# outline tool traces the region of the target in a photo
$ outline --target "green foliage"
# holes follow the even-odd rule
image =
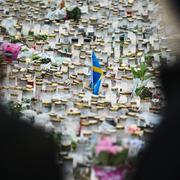
[[[48,39],[48,35],[44,34],[42,34],[34,35],[34,32],[29,32],[28,37],[27,35],[27,39],[30,39],[38,41],[46,41]]]
[[[121,65],[123,61],[123,60],[124,59],[120,58],[116,61],[120,63],[118,64]]]
[[[110,160],[110,164],[109,162],[110,166],[115,166],[124,165],[128,157],[128,150],[126,149],[125,148],[122,152],[118,153],[113,156],[111,156]]]
[[[53,137],[54,140],[56,144],[60,144],[62,135],[63,134],[54,132]]]
[[[33,41],[34,37],[32,35],[28,35],[27,38],[27,40],[32,39]]]
[[[44,34],[38,34],[40,35],[36,35],[35,38],[36,40],[40,41],[43,40],[41,41],[46,41],[48,37],[48,35]]]
[[[71,144],[72,150],[75,151],[76,151],[77,147],[77,143],[74,141],[72,141]]]
[[[21,42],[18,38],[17,40],[15,36],[10,36],[10,42],[12,43],[16,43]]]
[[[30,37],[34,36],[34,32],[33,31],[29,31],[28,36],[32,36]]]
[[[0,56],[0,63],[4,62],[3,61],[3,56]]]
[[[123,151],[116,154],[112,154],[107,152],[104,152],[104,151],[99,154],[97,158],[96,156],[95,163],[98,166],[120,166],[125,164],[125,163],[128,158],[128,149],[124,149]]]
[[[95,164],[100,166],[104,166],[108,165],[108,161],[109,157],[110,154],[106,152],[102,152],[97,156],[99,157],[95,159]]]
[[[67,9],[67,15],[69,19],[74,19],[74,21],[79,21],[79,20],[81,17],[81,12],[80,8],[76,7],[71,11],[68,11]]]
[[[120,48],[123,48],[124,46],[124,42],[121,42],[120,44]]]
[[[3,61],[3,52],[0,51],[0,63],[4,62]]]
[[[26,98],[22,98],[22,103],[30,103],[31,101],[31,99]]]
[[[23,48],[25,49],[21,49],[21,53],[22,52],[28,51],[28,48]]]
[[[39,60],[40,58],[41,57],[37,54],[33,54],[32,57],[32,61]]]
[[[22,110],[23,110],[22,106],[23,105],[18,103],[11,101],[9,103],[8,101],[7,108],[8,106],[8,111],[13,114],[14,113],[18,114],[19,116]]]
[[[140,68],[139,69],[131,68],[131,70],[133,74],[134,78],[137,78],[141,80],[142,82],[147,80],[150,79],[151,79],[152,75],[148,73],[148,71],[147,64],[144,62],[140,64]],[[152,93],[150,91],[147,87],[144,86],[146,85],[140,85],[140,86],[136,88],[135,92],[137,96],[141,97],[141,99],[152,97]]]
[[[137,96],[140,96],[142,93],[145,87],[138,87],[140,88],[136,88],[135,92]]]
[[[5,27],[1,26],[1,30],[0,28],[2,34],[7,34],[7,29]]]
[[[147,69],[148,71],[146,63],[144,62],[140,64],[140,69],[131,68],[131,70],[133,74],[134,78],[137,78],[141,80],[142,81],[144,81],[151,78],[151,75],[147,73]]]
[[[52,61],[51,60],[50,58],[49,58],[42,58],[40,59],[43,64],[47,64]]]
[[[140,97],[141,99],[148,98],[152,98],[152,92],[146,87],[143,86],[138,88],[135,90],[136,95]]]
[[[148,66],[152,66],[152,64],[154,57],[151,53],[147,54],[145,56],[145,61]]]

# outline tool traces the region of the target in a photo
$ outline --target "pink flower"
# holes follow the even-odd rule
[[[114,145],[114,143],[115,141],[108,137],[104,137],[106,138],[101,139],[98,143],[96,147],[96,153],[97,155],[102,152],[108,152],[112,154],[116,154],[121,151],[122,151],[122,148],[117,145]]]
[[[128,132],[131,133],[136,133],[140,131],[140,130],[136,125],[132,125],[128,127]]]
[[[114,143],[116,142],[111,138],[109,137],[103,137],[98,143],[98,145],[103,146],[109,146],[113,144]]]
[[[17,44],[10,43],[6,42],[4,42],[1,46],[3,50],[4,55],[4,59],[7,61],[16,61],[19,53],[21,49],[21,45]],[[12,55],[12,57],[8,58],[10,57],[5,56],[6,53],[11,53]]]

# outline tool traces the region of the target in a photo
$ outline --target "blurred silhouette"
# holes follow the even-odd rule
[[[31,180],[35,179],[42,180],[60,180],[61,174],[59,170],[58,161],[58,147],[53,140],[52,135],[46,132],[42,129],[40,129],[33,127],[24,120],[20,120],[18,114],[14,113],[7,112],[7,109],[0,104],[0,179],[13,180],[11,179],[26,180]],[[3,81],[4,74],[2,74],[2,66],[0,63],[0,81]],[[0,51],[0,52],[2,56],[2,51]]]
[[[180,97],[179,93],[180,87],[179,79],[180,73],[180,62],[175,65],[170,69],[163,67],[162,74],[162,82],[164,89],[164,93],[166,97],[166,109],[164,113],[164,118],[162,122],[156,130],[153,136],[149,145],[145,151],[139,164],[137,173],[135,179],[140,180],[161,180],[161,179],[165,180],[180,179],[180,175],[178,171],[179,164],[180,160],[180,154],[179,156],[180,148],[180,143],[178,139],[180,123]]]
[[[10,114],[4,110],[2,106],[0,106],[0,116],[1,114],[0,123],[0,172],[2,177],[7,180],[13,179],[24,180],[32,179],[47,180],[60,180],[59,175],[60,175],[57,162],[57,148],[55,144],[51,138],[52,137],[43,131],[43,130],[32,127],[24,121],[19,120],[19,117],[14,114],[12,117]]]
[[[164,94],[166,98],[166,105],[163,116],[164,117],[162,122],[156,130],[151,139],[150,143],[144,151],[138,166],[136,175],[134,180],[167,180],[180,179],[180,174],[178,170],[179,169],[180,155],[180,142],[178,138],[179,137],[180,119],[180,63],[178,60],[179,52],[177,52],[177,62],[173,66],[169,67],[164,63],[161,68],[161,81],[163,89]],[[178,12],[174,15],[177,20],[180,17],[179,10],[180,1],[173,0],[169,1],[168,6],[173,13]],[[177,22],[176,27],[179,26]],[[175,34],[169,34],[170,36]]]
[[[179,0],[168,0],[169,2],[170,6],[171,5],[173,12],[175,11],[176,13],[180,14],[179,10],[180,2]],[[170,4],[170,3],[171,3],[172,4]]]

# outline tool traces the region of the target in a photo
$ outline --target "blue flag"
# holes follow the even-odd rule
[[[93,93],[94,95],[98,95],[99,93],[99,91],[101,83],[101,79],[100,78],[96,84],[93,89]]]
[[[101,79],[103,74],[103,70],[101,68],[99,61],[96,56],[93,50],[92,59],[92,67],[93,65],[92,70],[92,74],[90,86],[92,88],[93,92],[93,94],[94,94],[98,95],[101,82]],[[97,93],[94,93],[95,92]]]

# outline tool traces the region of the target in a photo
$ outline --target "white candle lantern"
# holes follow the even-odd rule
[[[153,46],[155,51],[159,51],[160,50],[160,46],[159,41],[160,40],[156,39],[155,38]]]

